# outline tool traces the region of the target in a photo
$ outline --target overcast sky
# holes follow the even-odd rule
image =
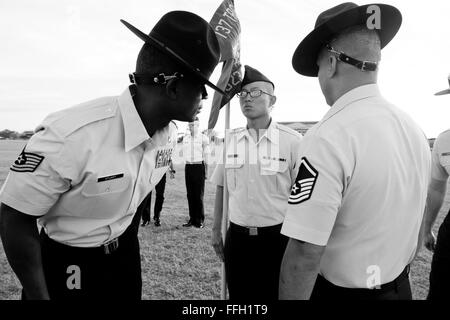
[[[47,114],[94,98],[121,94],[128,84],[128,73],[134,71],[136,56],[143,43],[119,22],[122,17],[147,34],[164,13],[173,10],[185,10],[194,12],[209,22],[221,0],[128,0],[124,1],[102,0],[91,1],[59,0],[0,0],[0,130],[6,128],[19,131],[34,129]],[[447,77],[450,72],[450,0],[411,1],[403,0],[393,0],[386,2],[399,8],[403,16],[403,25],[394,40],[383,50],[378,82],[385,97],[409,113],[419,124],[430,138],[450,127],[450,96],[434,97],[434,93],[448,87]],[[275,83],[277,100],[272,116],[277,121],[319,121],[329,108],[322,95],[317,79],[300,76],[291,67],[292,54],[299,43],[313,28],[318,14],[341,2],[328,0],[235,0],[236,12],[241,24],[241,62],[259,69]],[[236,98],[231,102],[231,127],[242,127],[245,123]],[[213,91],[209,91],[210,96],[200,116],[201,128],[206,128]],[[216,83],[220,72],[220,65],[211,79]],[[223,115],[215,129],[223,131]]]

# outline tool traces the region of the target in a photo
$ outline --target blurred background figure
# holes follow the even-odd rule
[[[424,244],[427,249],[434,252],[431,267],[429,292],[427,300],[439,300],[448,299],[449,294],[447,290],[450,286],[450,218],[448,214],[442,223],[439,229],[437,240],[432,230],[434,224],[442,206],[445,196],[450,169],[450,130],[446,130],[439,135],[434,144],[432,152],[432,168],[430,184],[428,188],[427,205],[427,210],[424,222]],[[448,78],[449,84],[449,88],[434,95],[443,95],[450,94],[450,74]]]
[[[167,172],[161,179],[159,183],[155,187],[156,196],[155,197],[155,203],[153,213],[153,217],[154,225],[158,227],[161,225],[160,220],[160,213],[161,213],[164,201],[164,195],[165,189]],[[147,197],[144,200],[141,205],[143,205],[142,218],[142,222],[141,226],[147,226],[150,222],[150,216],[152,192],[151,191]],[[175,178],[175,171],[173,167],[172,161],[170,161],[169,170],[168,172],[171,180]]]
[[[203,201],[204,193],[205,180],[207,176],[207,168],[209,147],[209,141],[208,137],[199,131],[199,121],[197,117],[194,121],[189,123],[188,127],[189,131],[185,136],[183,140],[183,154],[185,161],[185,180],[189,211],[189,220],[182,227],[189,227],[193,226],[197,228],[202,228],[204,227],[203,223],[205,218]]]

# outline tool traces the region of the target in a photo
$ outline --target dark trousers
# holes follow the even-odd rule
[[[436,245],[431,264],[431,270],[429,279],[430,283],[427,300],[449,300],[450,296],[450,214],[447,214],[439,229]]]
[[[203,196],[204,198],[205,175],[205,163],[199,164],[185,164],[185,183],[186,185],[190,222],[195,225],[198,225],[204,222],[205,217],[204,213]]]
[[[225,269],[229,295],[230,300],[257,300],[261,301],[278,299],[279,276],[281,263],[288,240],[286,236],[280,234],[281,224],[276,226],[263,228],[259,229],[258,235],[251,235],[240,227],[230,222],[230,226],[227,232],[224,251],[225,257]]]
[[[399,277],[390,283],[385,285],[382,285],[380,289],[354,288],[346,288],[337,286],[330,282],[320,275],[318,275],[311,297],[311,300],[412,300],[412,294],[409,279],[408,271],[405,269]]]
[[[155,187],[156,195],[155,203],[153,212],[153,216],[154,220],[159,220],[163,205],[164,201],[164,196],[166,181],[166,173]],[[144,199],[140,206],[142,211],[142,220],[145,222],[150,220],[151,213],[150,215],[151,202],[152,192],[150,192],[148,196]]]
[[[47,286],[51,300],[92,300],[115,299],[140,300],[142,291],[141,267],[138,238],[134,228],[130,227],[119,238],[119,247],[110,254],[105,254],[103,247],[95,248],[82,248],[68,246],[57,242],[49,238],[42,229],[40,234],[41,242],[42,262]],[[26,293],[23,293],[22,298],[26,300]]]

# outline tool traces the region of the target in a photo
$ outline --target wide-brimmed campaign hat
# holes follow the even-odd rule
[[[307,35],[301,42],[296,49],[292,59],[292,63],[294,70],[303,75],[308,76],[316,77],[318,73],[318,67],[316,63],[318,54],[323,47],[338,34],[350,27],[361,25],[367,25],[367,21],[374,14],[370,9],[368,13],[368,7],[375,6],[379,7],[381,25],[379,29],[375,29],[378,33],[381,43],[381,48],[385,47],[394,37],[400,28],[402,21],[402,17],[400,11],[396,8],[392,6],[384,4],[369,4],[360,6],[351,2],[347,2],[338,5],[321,13],[318,17],[315,24],[314,30]]]
[[[450,73],[448,77],[449,88],[439,92],[435,93],[435,95],[441,95],[450,94]]]
[[[197,15],[190,12],[182,11],[172,11],[164,15],[157,23],[148,35],[138,29],[124,20],[120,20],[123,24],[141,39],[146,42],[154,46],[172,58],[186,69],[190,73],[198,78],[205,84],[224,95],[223,91],[209,81],[210,76],[220,60],[220,47],[214,31],[208,22]]]

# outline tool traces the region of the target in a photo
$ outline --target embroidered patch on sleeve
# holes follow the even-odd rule
[[[40,164],[44,158],[45,157],[34,153],[25,152],[24,149],[20,155],[19,155],[18,159],[14,161],[14,162],[10,168],[10,170],[17,172],[34,172],[36,169]]]
[[[295,184],[293,185],[289,199],[289,204],[299,204],[307,200],[311,197],[316,181],[318,177],[319,173],[308,161],[306,157],[302,157],[298,173]]]

